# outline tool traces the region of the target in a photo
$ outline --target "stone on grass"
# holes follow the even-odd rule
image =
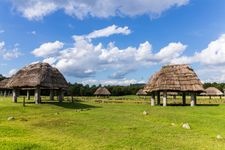
[[[9,121],[14,120],[16,119],[12,116],[10,116],[10,118],[9,116],[7,120]]]
[[[171,123],[171,126],[176,126],[176,124],[175,123]]]
[[[223,139],[223,137],[222,136],[218,134],[216,137],[216,139],[221,140],[219,139]]]
[[[149,113],[147,111],[143,111],[143,115],[148,115]]]
[[[187,129],[191,129],[190,125],[188,123],[184,123],[183,125],[182,123],[182,128]]]

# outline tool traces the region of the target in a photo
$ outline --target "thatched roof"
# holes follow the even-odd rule
[[[185,64],[180,64],[182,65],[171,65],[163,66],[160,71],[151,76],[150,80],[149,81],[146,85],[144,89],[144,90],[148,92],[159,91],[163,91],[180,92],[178,91],[185,92],[200,92],[204,91],[203,86],[201,82],[192,68]]]
[[[205,89],[205,93],[201,93],[201,95],[212,96],[220,96],[224,94],[218,89],[214,87],[209,87]]]
[[[8,84],[9,79],[4,79],[0,81],[0,89],[8,89],[6,86],[7,82]]]
[[[137,95],[147,95],[147,94],[143,89],[139,89],[136,94]]]
[[[104,96],[111,95],[111,94],[107,88],[103,87],[99,87],[94,93],[94,95],[103,95]]]
[[[65,89],[69,87],[68,86],[67,82],[64,77],[59,71],[59,70],[51,66],[47,63],[35,63],[37,64],[32,64],[25,67],[20,70],[14,75],[13,75],[9,81],[6,86],[8,87],[15,88],[32,88],[37,87],[51,89],[59,89],[61,88]]]

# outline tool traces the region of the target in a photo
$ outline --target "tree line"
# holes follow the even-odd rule
[[[69,83],[69,87],[68,92],[69,95],[78,96],[93,96],[95,91],[98,90],[96,89],[103,86],[101,85],[91,85],[91,86],[87,84],[88,85],[84,85],[79,83],[75,83],[73,84]],[[144,87],[144,84],[132,84],[128,86],[122,86],[108,85],[103,87],[105,87],[110,91],[112,96],[116,96],[131,95],[135,95],[138,90]]]

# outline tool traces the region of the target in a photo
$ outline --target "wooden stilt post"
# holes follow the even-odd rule
[[[186,93],[184,91],[182,94],[182,101],[183,105],[186,105]]]
[[[12,102],[17,103],[17,90],[15,89],[13,89],[12,94],[13,94],[12,97]]]
[[[165,91],[163,91],[163,105],[164,107],[167,106],[167,92]]]
[[[54,100],[54,90],[52,89],[50,89],[50,100]]]
[[[151,95],[151,106],[154,106],[155,104],[154,100],[155,102],[155,95],[154,91]]]
[[[35,104],[40,104],[41,102],[40,91],[40,87],[36,87],[35,90]]]
[[[157,91],[157,105],[160,105],[160,91]]]
[[[30,100],[30,92],[31,91],[27,90],[27,100]]]
[[[4,93],[4,97],[8,96],[7,95],[7,91],[5,89]]]
[[[195,98],[194,93],[191,93],[191,99],[190,106],[195,106]]]
[[[59,89],[58,94],[58,101],[61,103],[63,100],[63,90],[61,89]]]

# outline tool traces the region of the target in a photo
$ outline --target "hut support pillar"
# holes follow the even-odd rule
[[[195,100],[196,102],[195,98],[195,94],[193,93],[191,93],[191,99],[190,106],[195,106],[196,103]]]
[[[163,105],[164,107],[167,106],[167,95],[166,91],[163,91]]]
[[[52,89],[50,89],[50,100],[54,100],[54,90]]]
[[[184,91],[182,94],[182,99],[183,105],[186,105],[186,93]]]
[[[27,90],[27,100],[30,100],[30,92],[31,91]]]
[[[3,94],[1,90],[0,92],[0,96],[4,95]]]
[[[64,93],[62,89],[59,89],[58,101],[61,103],[63,101]]]
[[[152,93],[151,96],[151,106],[154,106],[155,104],[154,100],[155,102],[155,93]]]
[[[158,91],[157,94],[157,105],[160,105],[160,91]]]
[[[12,102],[17,103],[17,93],[16,89],[13,89],[12,94],[13,95],[12,98]]]
[[[5,89],[4,93],[4,97],[8,96],[7,95],[7,91]]]
[[[35,90],[35,104],[40,104],[41,102],[40,89],[38,86]]]

